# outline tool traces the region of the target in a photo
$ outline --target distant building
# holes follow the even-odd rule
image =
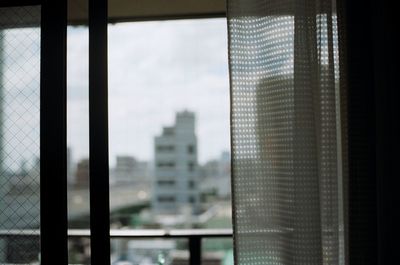
[[[201,166],[201,175],[202,179],[200,187],[201,191],[206,194],[209,193],[213,193],[217,196],[221,198],[228,198],[231,193],[230,186],[231,188],[231,172],[230,153],[226,151],[223,151],[219,159],[211,160],[207,162]]]
[[[222,251],[206,251],[206,252],[202,254],[201,263],[203,265],[221,265],[223,264],[224,256],[224,252]],[[190,255],[189,251],[181,250],[175,250],[170,252],[170,255],[171,265],[185,265],[189,264],[190,259]]]
[[[72,157],[72,152],[70,147],[67,147],[67,176],[68,184],[74,184],[75,182],[75,174],[73,166]]]
[[[231,157],[230,152],[226,151],[223,151],[221,154],[219,161],[220,169],[219,167],[219,172],[221,177],[229,176],[230,178],[231,172]]]
[[[222,152],[219,158],[207,161],[205,164],[200,167],[201,169],[201,176],[204,178],[221,178],[230,177],[231,172],[231,168],[230,153],[227,151],[223,151],[225,152]]]
[[[157,239],[143,240],[138,241],[132,240],[126,243],[121,241],[117,243],[127,244],[125,248],[120,246],[116,248],[118,253],[121,250],[123,250],[119,256],[124,256],[127,262],[131,262],[130,264],[166,264],[171,264],[169,263],[163,263],[159,261],[168,259],[168,253],[174,251],[177,247],[177,243],[175,240]]]
[[[78,162],[75,175],[75,185],[81,187],[88,187],[89,185],[89,159],[83,159]]]
[[[215,159],[207,161],[205,164],[203,164],[200,169],[201,175],[201,177],[204,179],[211,178],[215,178],[219,177],[219,161]]]
[[[117,156],[116,159],[116,165],[114,175],[114,181],[117,182],[132,182],[133,180],[133,176],[135,169],[135,165],[137,162],[135,158],[130,156]]]
[[[154,152],[155,152],[155,174],[153,195],[152,202],[152,208],[155,213],[170,214],[176,214],[186,212],[190,210],[191,214],[196,214],[199,210],[199,194],[198,181],[199,173],[197,155],[197,140],[195,132],[195,116],[194,112],[184,111],[176,114],[176,118],[175,125],[171,127],[164,127],[161,135],[155,138]]]
[[[149,181],[149,166],[148,162],[140,161],[136,160],[133,156],[116,156],[116,165],[114,171],[112,175],[112,182],[115,183],[144,183]]]

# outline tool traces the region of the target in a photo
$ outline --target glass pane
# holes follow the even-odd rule
[[[88,237],[70,237],[68,241],[68,263],[72,265],[73,264],[85,265],[90,264],[90,238]]]
[[[233,238],[207,238],[202,240],[202,265],[234,265],[233,252]]]
[[[0,8],[0,264],[25,264],[39,261],[40,246],[39,239],[40,215],[40,67],[40,7],[18,7],[14,8]]]
[[[229,92],[226,19],[193,19],[187,20],[123,23],[109,25],[109,136],[111,224],[113,228],[231,228],[230,175]]]
[[[67,103],[67,141],[68,145],[67,162],[68,188],[68,225],[69,229],[90,229],[90,209],[89,176],[89,130],[88,69],[89,49],[88,44],[89,32],[87,26],[69,26],[67,30]],[[70,238],[69,243],[69,264],[90,264],[90,238]]]
[[[88,109],[89,105],[88,98],[88,27],[68,27],[68,40],[67,45],[68,63],[67,112],[67,135],[68,151],[67,155],[68,189],[68,204],[69,228],[89,228],[90,217],[89,200],[89,113]]]
[[[138,264],[142,265],[151,264],[189,264],[189,260],[188,241],[184,239],[138,239],[134,240],[120,239],[113,239],[111,242],[112,257],[111,258],[112,264],[119,265],[131,265]]]

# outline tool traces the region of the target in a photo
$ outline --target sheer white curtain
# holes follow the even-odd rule
[[[229,52],[230,61],[233,169],[232,182],[233,193],[235,260],[237,264],[296,264],[313,265],[345,263],[345,227],[346,219],[344,202],[347,171],[345,143],[346,138],[345,89],[339,68],[338,35],[336,8],[334,1],[316,0],[228,0]]]

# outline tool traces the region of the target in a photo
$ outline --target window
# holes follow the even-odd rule
[[[189,196],[188,202],[192,204],[196,202],[196,200],[194,196]]]
[[[172,203],[176,201],[176,198],[173,196],[158,196],[157,199],[159,202],[166,203]]]
[[[188,181],[188,161],[192,176],[198,179],[207,178],[201,167],[209,160],[219,157],[221,152],[229,151],[229,106],[226,43],[226,19],[193,19],[109,24],[109,87],[110,195],[110,221],[113,228],[143,229],[148,228],[212,228],[216,222],[226,229],[231,227],[231,218],[228,214],[204,221],[199,217],[210,209],[209,205],[201,204],[198,199],[204,188]],[[84,20],[75,10],[83,5],[70,6],[74,26],[68,26],[68,72],[67,111],[68,149],[66,153],[67,161],[68,193],[68,229],[89,229],[90,214],[89,195],[91,163],[89,155],[89,91],[88,68],[94,65],[87,61],[89,52],[88,41],[89,33]],[[69,238],[70,263],[86,264],[90,258],[90,242],[86,236]],[[188,239],[182,244],[171,244],[164,257],[185,262],[189,260]],[[152,221],[153,201],[172,205],[177,212],[168,212],[169,218],[162,220],[163,212]],[[16,194],[33,195],[39,186],[27,187],[26,183],[11,183],[8,195],[12,196]],[[39,164],[32,156],[27,163],[13,163],[21,168],[21,176],[36,172]],[[37,260],[37,245],[31,248],[33,254],[20,262],[28,264]],[[231,202],[221,197],[217,203],[229,211]],[[120,254],[115,240],[111,238],[115,256]],[[17,248],[28,249],[28,245],[10,245],[11,249]],[[166,191],[153,194],[155,186],[159,186]],[[204,56],[204,51],[215,50],[215,55]],[[31,36],[36,48],[41,41]],[[30,62],[37,64],[37,57],[29,57]],[[33,105],[26,111],[32,114],[39,114],[30,112],[37,107]],[[190,12],[187,4],[181,13]],[[210,93],[214,93],[214,98],[206,101]],[[174,189],[175,195],[167,195],[169,190]],[[128,245],[134,247],[133,240],[128,239]],[[200,36],[213,36],[208,41]],[[152,261],[156,261],[153,254],[148,254]],[[214,247],[207,252],[219,251]],[[205,10],[202,2],[198,8]],[[228,253],[233,247],[223,249]],[[132,65],[132,59],[140,63]],[[119,21],[113,17],[109,21]],[[212,16],[221,16],[219,12]],[[24,140],[33,140],[30,136]],[[153,252],[159,250],[155,246]]]
[[[157,185],[164,186],[171,186],[175,185],[176,182],[173,180],[158,180],[157,183]]]
[[[173,162],[158,162],[157,165],[158,168],[173,168],[175,167],[175,163]]]
[[[58,3],[69,3],[68,9],[70,22],[75,26],[70,28],[70,34],[68,39],[73,40],[75,35],[80,40],[84,39],[83,35],[87,34],[87,29],[84,25],[86,19],[87,1],[80,0],[62,1],[15,0],[11,1],[0,1],[0,174],[0,199],[3,203],[0,206],[0,264],[34,264],[39,263],[39,257],[43,264],[66,264],[67,235],[65,224],[67,213],[67,207],[62,207],[67,196],[65,184],[63,180],[65,176],[65,155],[67,156],[68,194],[68,210],[69,228],[88,228],[89,198],[88,185],[96,181],[97,174],[93,174],[93,169],[98,165],[91,162],[87,148],[88,125],[87,90],[87,65],[84,61],[88,50],[84,43],[75,43],[74,59],[67,61],[83,65],[82,69],[74,70],[68,64],[68,73],[72,69],[75,75],[69,76],[68,109],[68,135],[70,135],[71,124],[75,123],[75,130],[81,132],[68,139],[68,151],[64,142],[65,130],[65,56],[65,37],[64,32],[66,25],[67,6]],[[215,206],[213,213],[220,217],[221,213],[230,212],[229,189],[226,181],[229,177],[230,168],[223,157],[216,153],[207,157],[204,147],[215,148],[215,143],[222,142],[211,137],[202,137],[206,135],[218,136],[214,127],[205,128],[202,121],[207,120],[201,117],[201,100],[197,101],[199,95],[190,90],[190,86],[185,87],[187,94],[182,94],[182,101],[186,101],[192,97],[196,98],[196,102],[189,106],[174,103],[170,105],[177,108],[163,108],[168,105],[156,104],[162,101],[153,102],[156,107],[163,110],[166,118],[155,123],[151,117],[155,112],[140,113],[146,117],[141,120],[135,113],[118,113],[116,106],[121,103],[121,109],[126,110],[128,104],[134,105],[139,108],[143,107],[142,94],[137,97],[125,94],[129,89],[148,92],[148,82],[132,83],[132,87],[118,90],[123,87],[124,78],[134,76],[136,81],[142,77],[136,69],[126,74],[127,69],[115,59],[114,54],[109,66],[114,65],[113,69],[119,69],[120,73],[110,73],[113,92],[109,94],[118,97],[120,101],[112,99],[109,106],[112,116],[110,129],[110,141],[112,146],[110,153],[110,184],[107,178],[101,178],[109,174],[104,169],[99,182],[110,186],[111,210],[109,214],[110,218],[105,217],[92,220],[94,227],[91,232],[92,239],[96,239],[95,234],[103,233],[106,237],[101,240],[92,240],[93,263],[97,265],[96,259],[104,261],[109,258],[107,240],[111,238],[113,263],[139,264],[144,263],[163,263],[170,262],[174,264],[180,263],[200,264],[200,253],[192,250],[203,249],[203,258],[204,264],[213,263],[220,263],[221,259],[216,251],[216,245],[223,249],[224,257],[232,252],[231,239],[226,242],[222,242],[217,238],[202,238],[201,234],[188,235],[183,239],[170,239],[174,233],[168,233],[168,238],[145,240],[132,240],[130,231],[120,232],[108,231],[107,220],[111,219],[112,228],[137,229],[146,228],[167,229],[172,232],[174,228],[213,228],[225,227],[226,223],[218,219],[212,219],[205,227],[198,222],[210,215],[203,210],[211,205]],[[349,171],[352,176],[349,182],[349,193],[351,200],[344,203],[350,209],[359,209],[356,213],[350,215],[349,220],[350,226],[348,235],[351,247],[349,258],[349,263],[354,263],[367,260],[374,262],[388,260],[388,248],[381,242],[389,242],[385,239],[393,239],[388,234],[389,229],[380,229],[388,224],[389,228],[392,223],[386,215],[393,212],[386,209],[391,200],[391,194],[387,192],[391,182],[389,178],[393,175],[393,157],[390,155],[394,145],[387,135],[396,130],[391,130],[394,120],[392,108],[396,97],[391,97],[393,84],[399,82],[391,82],[392,65],[397,62],[390,55],[394,49],[387,41],[376,42],[375,39],[386,39],[381,37],[394,36],[394,24],[375,12],[371,12],[369,5],[360,5],[361,1],[343,1],[343,10],[336,10],[335,3],[319,6],[314,10],[298,10],[309,18],[312,12],[327,8],[335,15],[346,10],[346,24],[338,26],[344,26],[350,44],[345,46],[340,55],[349,54],[349,58],[341,58],[340,63],[349,68],[343,76],[348,75],[348,81],[350,87],[348,98],[349,104],[340,105],[341,112],[349,111],[349,119],[346,125],[351,133],[351,138],[343,140],[343,146],[337,145],[338,149],[349,147],[351,151],[347,154],[349,158]],[[169,28],[162,26],[170,23],[169,18],[219,17],[225,13],[224,0],[203,0],[198,3],[194,0],[178,0],[169,5],[164,5],[163,1],[155,1],[149,0],[138,5],[136,1],[109,1],[110,10],[108,20],[115,28],[121,26],[120,22],[148,20],[156,20],[148,23],[157,23],[157,29]],[[233,53],[233,58],[239,58],[246,53],[246,45],[256,43],[257,48],[261,48],[260,52],[249,52],[248,56],[260,59],[270,47],[267,40],[267,47],[262,44],[268,37],[265,31],[260,29],[267,23],[258,11],[258,5],[246,7],[230,1],[230,11],[236,15],[236,7],[245,12],[236,20],[238,28],[230,27],[235,34],[244,29],[244,38],[239,40],[237,54]],[[335,22],[321,23],[325,14],[317,13],[317,21],[306,19],[292,23],[295,35],[305,29],[307,33],[289,39],[290,43],[295,43],[306,39],[309,41],[315,38],[315,29],[320,37],[330,31],[335,31],[336,24],[329,29],[322,24],[335,24]],[[89,230],[70,231],[70,263],[77,264],[89,264],[90,242],[87,237]],[[151,52],[143,53],[143,58],[168,58],[169,53],[157,54],[157,47],[183,48],[167,41],[158,42],[143,41],[148,44]],[[272,6],[272,11],[265,9],[267,18],[272,14],[271,18],[280,24],[288,24],[279,22],[279,15],[291,16],[293,6],[289,2],[276,6]],[[108,1],[100,0],[90,0],[91,3],[99,3],[90,9],[96,22],[90,25],[99,30],[102,22],[108,21],[100,7]],[[140,44],[141,34],[124,34],[120,35],[127,37],[118,43],[128,49],[121,49],[121,58],[128,60],[132,58],[129,53],[132,49],[132,42],[128,42],[132,36]],[[152,212],[153,200],[170,205],[170,209],[162,208],[166,210],[178,209],[179,218],[173,217],[169,214]],[[106,79],[107,74],[97,66],[106,66],[101,61],[107,58],[100,51],[91,53],[91,59],[97,56],[100,60],[99,64],[90,63],[90,66],[98,77]],[[186,67],[180,73],[189,70],[187,74],[177,75],[183,79],[195,76],[196,82],[187,79],[187,84],[195,84],[207,88],[202,79],[203,75]],[[101,189],[97,187],[92,189],[92,202],[96,207],[92,207],[93,212],[98,212],[94,216],[101,216],[97,210],[106,205],[100,196],[93,196],[94,192],[101,195]],[[141,130],[131,130],[128,123],[123,122],[131,119],[138,122],[137,127],[148,129],[153,125],[150,136],[147,131],[144,135],[151,139],[146,143],[140,135]],[[200,194],[190,190],[191,183],[180,173],[188,171],[188,167],[192,171],[190,175],[196,178],[193,188],[201,190]],[[169,101],[171,95],[176,95],[165,90],[147,94],[148,98],[156,98],[164,93],[163,101]],[[245,63],[237,65],[246,71],[255,65],[256,75],[263,74],[258,63]],[[383,14],[387,14],[388,5],[374,1],[373,6]],[[272,52],[272,61],[268,60],[268,64],[273,65],[279,64],[274,55],[279,56],[287,51],[281,49],[278,53]],[[101,123],[107,120],[105,112],[100,115],[96,116],[96,111],[91,110],[91,121],[94,115]],[[147,70],[152,69],[155,73],[149,83],[157,81],[155,68],[148,65],[141,65],[141,70]],[[318,55],[308,57],[314,60],[333,52],[322,49]],[[219,90],[214,89],[205,93],[211,98],[218,97]],[[286,255],[287,250],[284,244],[274,244],[273,248],[278,245],[283,252],[283,259],[287,259]],[[155,186],[163,186],[165,193],[159,191],[157,197],[153,194]],[[185,55],[185,49],[176,49],[187,58],[194,54],[193,50]],[[241,153],[247,160],[252,149],[244,149]],[[140,153],[124,152],[129,145],[134,145],[134,150]],[[317,249],[317,253],[328,251],[332,251],[330,246]],[[307,63],[304,68],[299,67],[300,75],[308,71],[309,66]],[[106,38],[101,38],[95,45],[101,46],[106,44]],[[169,188],[176,185],[180,189],[170,195]],[[359,14],[363,14],[364,18],[371,22],[366,24],[359,20]],[[323,80],[329,76],[323,76],[324,68],[314,69],[319,72]],[[279,38],[275,26],[271,23],[272,34]],[[215,106],[210,106],[213,113],[223,114]],[[279,149],[283,142],[269,141]],[[265,257],[274,262],[280,262],[280,253],[278,258]],[[213,67],[203,67],[209,73],[215,73]],[[107,144],[98,142],[102,147],[102,151],[107,150]],[[335,237],[337,233],[325,230],[326,226],[323,231]],[[255,31],[247,30],[247,22],[251,23],[250,29],[256,27]],[[171,34],[160,34],[162,30],[156,32],[167,39]],[[155,31],[145,31],[145,39]],[[96,221],[107,224],[105,227],[97,226]],[[40,206],[41,215],[39,219],[39,189],[41,201]],[[325,218],[324,214],[320,215],[316,213],[316,219]],[[85,139],[80,142],[74,140],[75,136]],[[111,51],[117,51],[114,45],[111,40]],[[309,31],[308,23],[317,28]],[[322,37],[319,44],[324,45],[326,39]],[[100,82],[100,88],[106,87],[106,82]],[[107,105],[103,103],[99,110],[105,110]],[[297,15],[297,10],[295,18],[302,20],[302,14]],[[352,63],[347,66],[345,60],[350,58]],[[299,77],[298,81],[304,85],[306,81]],[[255,118],[248,114],[247,118],[253,122]],[[101,252],[99,246],[105,246],[105,252]],[[254,233],[254,227],[250,225],[250,233]],[[239,77],[241,84],[248,82]],[[99,130],[95,132],[102,135],[105,131]],[[217,124],[216,120],[210,120],[210,124]],[[243,126],[244,130],[251,131],[248,126]],[[157,162],[164,163],[161,167],[157,167]],[[278,182],[277,187],[282,189],[282,183]],[[269,74],[275,66],[265,71]],[[103,157],[107,157],[106,152],[100,152]],[[245,202],[251,204],[255,201],[251,199]],[[100,101],[105,99],[103,95],[99,95]],[[255,215],[261,216],[265,219],[259,212],[255,211]],[[297,52],[300,57],[307,53]],[[89,181],[89,172],[94,181]],[[172,34],[177,40],[181,36]],[[302,59],[296,61],[301,63],[307,61]],[[325,237],[324,232],[316,236]],[[253,249],[250,245],[249,249],[252,256]],[[277,165],[280,162],[273,160],[273,164]],[[242,25],[242,18],[248,21]],[[303,38],[310,32],[310,38]],[[70,44],[67,53],[71,55]],[[259,169],[246,162],[253,169]],[[308,194],[302,194],[307,201]],[[140,235],[148,236],[152,233],[145,233]],[[336,67],[332,67],[331,71],[336,72]],[[107,193],[102,194],[108,201]],[[133,201],[138,204],[126,205]],[[306,45],[302,48],[306,50],[310,47]],[[218,84],[218,80],[212,80],[214,84]],[[237,235],[243,235],[242,231],[238,231]],[[115,236],[123,238],[115,241]],[[147,23],[134,23],[142,26]],[[361,31],[366,34],[353,34]],[[178,138],[179,145],[173,142]],[[201,41],[194,44],[202,46]],[[38,64],[38,57],[43,64]],[[76,83],[70,81],[72,80],[80,80]],[[185,237],[184,232],[178,236]],[[38,31],[40,23],[43,27]],[[206,51],[214,52],[214,48]],[[333,61],[337,59],[333,53]],[[261,163],[261,167],[265,167],[265,163]],[[301,253],[307,253],[307,251],[297,251]],[[98,32],[90,35],[95,37]],[[184,221],[177,224],[176,220]],[[311,80],[316,78],[311,74]],[[91,78],[91,83],[97,78]],[[167,87],[156,85],[163,89]],[[316,129],[310,133],[316,134]],[[101,140],[102,136],[94,138]],[[271,204],[277,204],[274,199]],[[246,143],[252,142],[247,138]],[[308,222],[307,214],[304,219]],[[301,25],[305,21],[305,28]],[[42,105],[38,109],[38,102]],[[97,156],[98,152],[91,152]],[[312,256],[305,256],[306,260]],[[228,259],[227,263],[234,263]],[[300,25],[299,31],[295,28]],[[377,32],[376,28],[383,29]],[[244,100],[249,102],[245,95]],[[245,87],[246,94],[249,89]],[[164,168],[169,168],[168,173]],[[267,211],[271,208],[264,207]],[[257,17],[251,17],[257,13]],[[275,134],[276,128],[272,128]],[[141,154],[147,153],[147,157]],[[330,194],[325,195],[333,198]],[[278,44],[273,46],[279,48]],[[310,120],[306,118],[305,123]],[[304,229],[293,229],[299,231]],[[42,21],[38,22],[41,16]],[[256,184],[255,189],[259,190]],[[213,29],[218,28],[213,25]],[[155,158],[160,155],[160,159]],[[159,221],[164,218],[164,222]],[[248,260],[248,256],[243,257]],[[297,6],[302,8],[301,4]],[[158,20],[167,20],[162,22]]]
[[[195,147],[192,145],[188,145],[187,150],[188,150],[188,154],[193,154],[195,151]]]
[[[222,157],[230,151],[229,136],[229,93],[228,66],[226,50],[226,19],[214,19],[159,21],[110,24],[108,28],[109,38],[109,95],[109,130],[110,222],[113,229],[182,228],[231,228],[231,204],[226,185],[222,181],[215,182],[217,175],[208,170],[210,160],[222,168],[231,167]],[[76,185],[78,175],[89,176],[85,168],[88,156],[88,116],[88,99],[86,81],[79,78],[88,65],[75,65],[70,63],[69,99],[70,135],[69,141],[72,194],[80,193],[70,200],[76,208],[85,204],[89,195],[87,185]],[[69,27],[69,54],[71,62],[87,56],[87,28]],[[89,228],[88,215],[70,221],[70,228]],[[79,247],[73,247],[70,254],[81,261],[90,257]],[[200,197],[216,190],[221,191],[206,202],[200,202]],[[218,217],[211,215],[213,203],[224,209]],[[178,247],[165,254],[172,257],[176,251],[188,251],[184,248]],[[223,252],[231,253],[232,245],[224,245]],[[209,253],[222,250],[209,244]],[[75,241],[75,246],[85,246],[86,241]],[[230,180],[230,174],[227,170],[222,177]],[[154,261],[155,246],[149,257]],[[200,36],[208,36],[207,41]],[[213,49],[214,54],[207,54]]]
[[[171,145],[164,145],[166,146],[161,145],[159,146],[157,146],[156,149],[158,152],[173,152],[175,150],[175,146]]]
[[[0,235],[0,264],[36,262],[40,248],[39,238],[29,231],[27,236],[23,237],[17,236],[24,233],[23,229],[32,230],[39,228],[41,224],[40,213],[40,131],[40,45],[41,35],[40,22],[41,10],[39,6],[27,7],[18,7],[4,8],[0,7],[0,231],[12,232],[8,235]],[[31,27],[22,26],[28,21],[32,21]]]
[[[195,181],[191,180],[188,182],[188,187],[189,189],[193,189],[197,186],[196,185]]]
[[[210,174],[204,174],[208,161],[215,160],[220,168],[226,167],[226,161],[221,159],[224,153],[230,151],[229,134],[229,88],[227,50],[226,19],[204,19],[138,22],[109,25],[109,129],[110,171],[115,167],[115,157],[121,154],[129,155],[140,161],[147,162],[149,167],[147,178],[143,178],[141,188],[147,195],[147,205],[127,213],[134,217],[136,221],[127,225],[121,220],[114,219],[112,225],[117,228],[143,229],[150,228],[231,228],[231,204],[225,182],[216,180],[218,176]],[[232,247],[227,245],[221,248],[210,245],[206,245],[210,254],[220,251],[228,255]],[[202,194],[206,194],[215,189],[219,190],[213,198],[204,203],[199,200]],[[185,249],[178,248],[165,254],[171,258],[180,251],[187,253]],[[117,181],[110,188],[110,195],[119,186]],[[214,205],[220,209],[220,214],[216,215],[212,214]],[[230,175],[223,173],[222,178],[230,179]],[[125,188],[131,185],[134,189],[134,184],[125,183]],[[110,196],[111,206],[114,197]]]
[[[189,172],[193,172],[195,169],[195,163],[193,162],[188,162],[188,170]]]

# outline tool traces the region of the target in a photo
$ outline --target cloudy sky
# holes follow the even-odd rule
[[[153,156],[153,138],[161,132],[163,126],[172,125],[176,112],[186,109],[196,112],[196,125],[199,147],[199,158],[201,162],[218,157],[222,151],[229,150],[230,141],[229,130],[229,86],[226,19],[203,19],[201,20],[189,20],[125,23],[109,26],[109,126],[110,161],[113,165],[116,155],[132,155],[141,160],[151,160]],[[71,27],[68,31],[68,143],[71,148],[74,161],[88,155],[88,30],[82,27]]]
[[[177,111],[190,110],[196,112],[199,159],[201,163],[218,157],[222,151],[229,150],[230,143],[229,126],[229,87],[226,19],[201,19],[199,20],[186,20],[122,23],[109,26],[109,140],[110,160],[113,165],[116,155],[131,155],[141,160],[152,160],[154,137],[160,134],[163,126],[172,125]],[[40,45],[40,32],[37,28],[0,31],[0,46],[2,74],[1,78],[4,85],[0,98],[3,105],[3,138],[4,158],[12,169],[18,166],[22,160],[33,160],[39,153],[38,141],[39,137]],[[68,144],[72,151],[73,161],[88,157],[88,29],[84,27],[69,27],[68,32]],[[258,56],[265,61],[266,74],[293,74],[294,21],[292,17],[273,17],[264,19],[268,29],[264,32],[265,42],[275,43],[266,51],[260,48]],[[322,27],[320,33],[322,64],[327,63],[327,32],[324,18],[321,18]],[[334,26],[334,43],[337,50],[337,34]],[[260,79],[264,73],[260,71]]]
[[[32,164],[39,155],[40,149],[40,50],[40,29],[35,29],[26,28],[22,29],[17,29],[5,30],[0,32],[0,119],[1,123],[0,130],[0,148],[2,164],[2,170],[16,170],[25,162]]]

